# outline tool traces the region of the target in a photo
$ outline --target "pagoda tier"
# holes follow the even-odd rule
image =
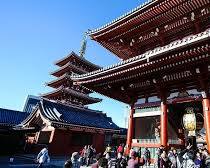
[[[75,76],[72,80],[74,80],[76,84],[81,84],[86,87],[100,93],[123,102],[131,104],[132,98],[142,98],[146,96],[159,96],[159,91],[162,87],[167,88],[167,92],[173,93],[178,91],[182,88],[189,89],[200,89],[200,79],[209,81],[210,77],[210,60],[209,56],[210,50],[210,28],[205,31],[195,35],[191,35],[180,40],[175,41],[162,47],[159,47],[133,58],[126,60],[114,65],[87,74]]]
[[[86,94],[76,91],[70,88],[59,87],[59,88],[49,93],[45,94],[42,95],[42,97],[53,100],[58,100],[62,102],[67,103],[79,105],[84,105],[96,103],[101,101],[101,99],[91,97]]]
[[[71,81],[71,77],[69,75],[65,74],[64,75],[52,81],[47,83],[46,85],[48,86],[56,89],[62,87],[70,88],[76,91],[81,92],[85,94],[89,94],[94,92],[90,90],[89,89],[84,87],[85,86],[78,85],[74,85],[72,79]]]
[[[63,75],[58,78],[57,78],[54,80],[47,83],[46,85],[53,88],[59,88],[61,86],[68,87],[72,86],[72,81],[70,75],[66,74],[63,74]]]
[[[141,6],[122,16],[110,23],[98,29],[89,32],[89,34],[93,39],[112,52],[122,59],[127,59],[139,55],[156,47],[160,47],[168,44],[173,41],[180,39],[191,34],[195,34],[205,30],[210,26],[210,0],[179,0],[175,1],[165,0],[160,0],[158,1],[151,1]]]
[[[68,62],[68,63],[61,67],[57,70],[51,73],[51,75],[55,76],[56,77],[60,77],[66,73],[73,74],[82,74],[87,73],[89,72],[84,70],[80,68],[79,68],[71,63],[72,62]]]
[[[70,62],[75,67],[77,67],[77,69],[81,69],[82,72],[83,70],[83,73],[88,72],[89,72],[100,69],[100,67],[90,62],[83,57],[78,56],[76,53],[72,52],[69,55],[62,59],[57,61],[56,63],[55,61],[55,64],[61,67],[65,65]]]

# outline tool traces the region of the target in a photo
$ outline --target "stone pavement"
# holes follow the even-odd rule
[[[37,156],[33,155],[25,155],[20,156],[15,156],[13,162],[14,163],[10,163],[10,157],[0,157],[0,168],[37,168],[37,164],[35,164],[34,159]],[[63,168],[63,166],[65,162],[67,159],[66,157],[51,157],[51,162],[48,164],[44,164],[45,168]],[[142,168],[154,168],[154,166],[152,165],[150,166],[142,166]],[[115,159],[113,159],[113,168],[115,167]],[[82,166],[82,168],[87,168],[86,166]],[[90,168],[91,166],[87,167]]]
[[[37,165],[34,161],[35,156],[28,155],[26,156],[15,156],[13,162],[10,162],[10,157],[0,157],[0,168],[36,168],[37,166]],[[63,168],[63,166],[65,162],[66,158],[64,157],[51,157],[51,162],[48,164],[44,164],[45,168]]]

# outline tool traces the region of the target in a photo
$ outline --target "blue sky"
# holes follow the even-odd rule
[[[127,12],[141,4],[145,0],[74,0],[20,0],[16,1],[12,0],[2,0],[0,3],[0,72],[1,79],[0,86],[0,107],[18,110],[22,110],[27,95],[38,95],[52,90],[43,84],[55,78],[48,74],[57,68],[53,63],[57,60],[67,55],[72,51],[78,52],[80,48],[83,33],[89,29],[97,28],[111,21],[117,17]],[[118,58],[99,45],[95,41],[88,40],[86,53],[85,57],[90,61],[101,66],[105,66],[119,62]],[[101,110],[107,113],[107,115],[112,117],[113,121],[120,126],[124,126],[124,119],[123,114],[126,109],[126,105],[122,103],[103,97],[99,95],[93,95],[104,99],[102,103],[89,106],[92,108]]]

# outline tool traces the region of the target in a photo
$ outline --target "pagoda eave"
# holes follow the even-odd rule
[[[55,65],[59,66],[61,67],[74,60],[75,61],[83,62],[85,65],[89,66],[92,70],[96,70],[102,68],[100,67],[99,66],[94,64],[90,62],[84,58],[77,55],[76,53],[72,52],[71,53],[62,59],[57,61],[56,63],[55,61]]]
[[[65,74],[60,77],[50,82],[46,83],[46,85],[53,88],[57,88],[65,84],[67,84],[67,82],[71,83],[71,79],[69,75],[67,74]]]
[[[72,89],[68,89],[61,87],[51,92],[41,95],[44,98],[56,100],[59,100],[60,98],[64,99],[68,99],[69,97],[73,97],[78,99],[79,100],[83,100],[83,104],[85,105],[90,104],[101,102],[102,100],[97,98],[93,98],[87,95],[76,91]]]
[[[56,77],[60,77],[66,73],[73,72],[79,74],[89,73],[87,72],[89,71],[86,71],[73,65],[73,64],[69,62],[70,63],[68,63],[57,70],[51,73],[51,75],[52,75]]]

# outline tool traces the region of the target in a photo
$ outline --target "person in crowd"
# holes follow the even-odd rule
[[[177,165],[179,166],[177,167],[190,168],[195,168],[194,157],[194,152],[195,151],[191,150],[192,146],[190,143],[186,148],[186,149],[183,150],[178,154],[179,162]]]
[[[202,166],[202,161],[201,154],[202,153],[198,152],[196,153],[196,157],[194,161],[195,164],[195,168],[201,168]]]
[[[48,152],[48,147],[47,146],[41,150],[37,156],[36,160],[38,163],[39,164],[37,168],[42,168],[44,163],[49,163],[50,162],[50,158]]]
[[[182,167],[187,168],[195,168],[194,157],[194,151],[192,150],[190,150],[184,154],[183,157]]]
[[[161,155],[165,149],[163,145],[161,145],[158,149],[156,154],[155,163],[155,167],[159,167],[158,168],[160,167],[160,163]]]
[[[150,166],[150,158],[151,160],[150,156],[150,152],[148,148],[146,146],[143,152],[143,157],[145,161],[145,166],[147,166],[145,167]]]
[[[171,168],[178,168],[177,164],[178,160],[178,157],[176,149],[172,147],[168,154],[168,157],[171,163]]]
[[[117,157],[117,153],[119,153],[117,151],[118,147],[117,146],[113,146],[112,150],[113,152],[113,156],[116,160]]]
[[[64,164],[64,168],[72,168],[72,164],[71,159],[68,159]]]
[[[99,166],[99,161],[102,157],[102,154],[100,153],[96,155],[96,162],[90,166],[92,167],[90,168],[98,168]]]
[[[81,158],[82,156],[81,164],[82,166],[86,164],[86,159],[87,161],[86,157],[87,159],[87,145],[85,145],[81,152]]]
[[[137,153],[137,155],[140,159],[141,155],[141,147],[139,147]]]
[[[129,156],[129,158],[131,158],[131,154],[135,151],[133,147],[130,149]],[[137,156],[136,155],[136,157],[137,157]]]
[[[98,160],[98,164],[99,168],[108,168],[108,160],[104,157],[103,157]]]
[[[90,145],[89,144],[87,148],[86,159],[86,164],[88,167],[91,163],[91,160],[93,156],[93,151]]]
[[[111,146],[108,144],[105,150],[104,154],[105,156],[108,152],[111,157]]]
[[[139,168],[139,166],[143,166],[145,162],[143,158],[143,162],[141,163],[137,160],[136,159],[137,153],[134,151],[132,151],[131,155],[131,159],[129,159],[128,164],[128,168]]]
[[[170,165],[170,160],[168,158],[165,150],[164,149],[160,157],[160,168],[170,168],[171,164]]]
[[[72,168],[80,168],[81,164],[81,162],[79,160],[79,153],[78,152],[74,152],[73,154],[72,152],[71,160],[72,164]]]
[[[116,168],[126,168],[127,164],[126,159],[125,161],[125,157],[124,159],[123,156],[121,152],[119,152],[117,156],[115,167]]]
[[[93,155],[92,160],[95,156],[96,158],[96,147],[95,149],[93,145],[91,145],[91,148],[93,152]]]
[[[105,158],[106,158],[108,162],[107,166],[108,164],[108,168],[111,168],[112,167],[112,163],[113,163],[111,158],[110,153],[106,153]]]
[[[119,153],[123,154],[124,153],[124,149],[122,145],[123,144],[120,144],[117,149],[117,153]]]
[[[202,153],[203,160],[203,164],[205,168],[210,168],[210,156],[207,149],[204,149]]]

